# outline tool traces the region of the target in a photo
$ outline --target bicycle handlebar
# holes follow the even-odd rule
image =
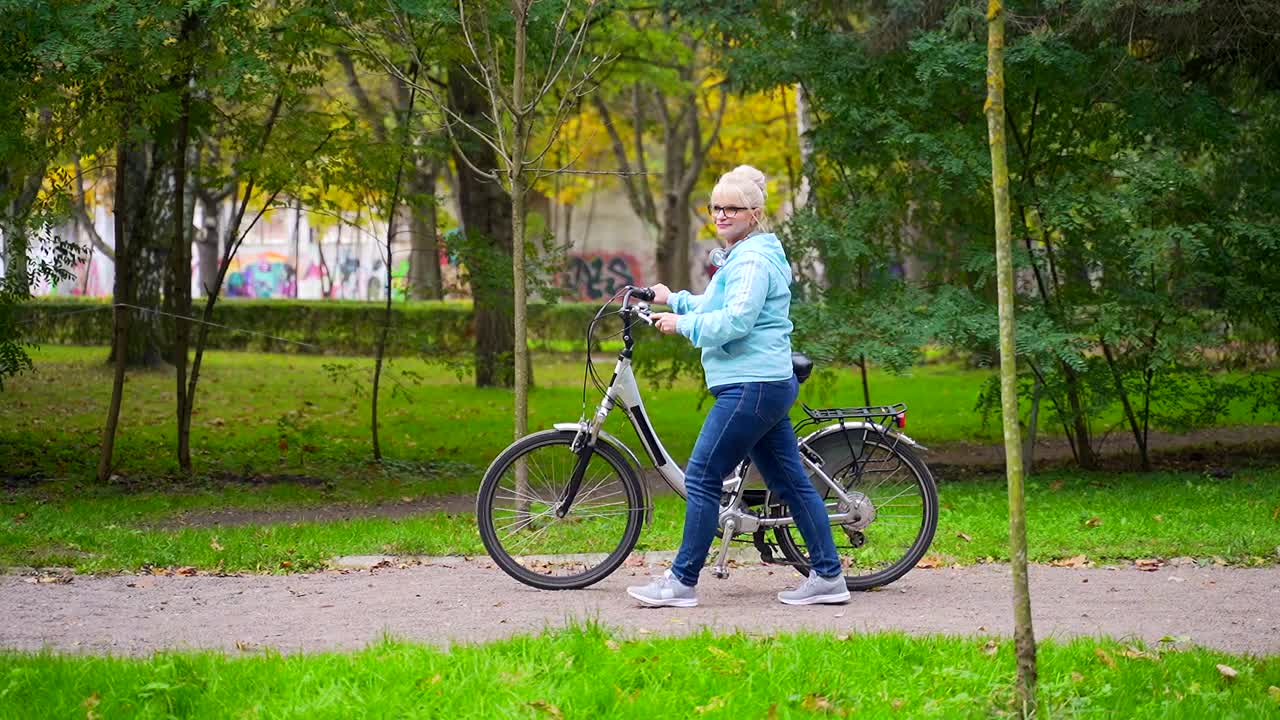
[[[645,287],[632,287],[630,293],[634,297],[647,302],[652,302],[655,298],[655,293],[651,288]]]

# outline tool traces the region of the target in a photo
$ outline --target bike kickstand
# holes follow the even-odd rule
[[[729,572],[726,566],[730,544],[736,528],[736,522],[731,519],[726,522],[723,533],[721,546],[715,563],[712,568],[712,574],[719,579],[725,579],[729,577]]]

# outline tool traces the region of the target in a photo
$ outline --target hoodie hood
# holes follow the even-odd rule
[[[745,253],[755,253],[767,259],[774,268],[782,274],[789,285],[791,278],[791,271],[783,247],[775,233],[758,233],[747,237],[735,244],[730,250],[729,257],[730,261]]]

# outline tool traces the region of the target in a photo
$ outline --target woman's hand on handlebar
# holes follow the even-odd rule
[[[651,286],[649,288],[654,294],[653,302],[657,304],[668,304],[671,293],[669,287],[664,284],[659,283]]]
[[[676,331],[676,326],[679,316],[674,313],[655,313],[651,315],[651,321],[654,327],[665,334],[674,334]]]

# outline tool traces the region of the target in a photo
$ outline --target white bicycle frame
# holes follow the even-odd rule
[[[685,500],[688,496],[684,471],[666,450],[649,420],[629,358],[624,353],[618,360],[606,393],[589,422],[555,424],[555,429],[576,431],[592,445],[599,441],[604,441],[622,451],[640,465],[638,458],[616,437],[602,430],[606,418],[615,407],[621,408],[630,421],[655,468],[669,486]],[[865,497],[860,493],[849,493],[824,472],[821,465],[803,451],[810,441],[834,432],[855,431],[859,429],[873,430],[888,436],[896,436],[914,445],[910,439],[874,423],[847,422],[823,427],[799,439],[801,460],[810,471],[831,489],[837,501],[834,505],[838,512],[828,512],[830,523],[841,524],[860,521],[859,512]],[[739,464],[732,476],[723,480],[723,491],[732,495],[731,505],[721,507],[720,525],[734,533],[754,532],[757,528],[790,525],[793,521],[792,517],[763,518],[741,509],[742,487],[746,481],[745,464]],[[646,491],[646,517],[651,516],[651,503]]]

